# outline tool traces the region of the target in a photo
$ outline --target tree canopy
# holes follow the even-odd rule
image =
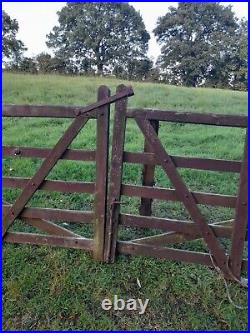
[[[18,23],[16,19],[11,19],[11,17],[4,11],[2,11],[2,57],[11,61],[14,63],[18,63],[21,59],[23,53],[26,49],[22,41],[17,39],[16,35],[19,29],[19,27]]]
[[[158,41],[161,45],[161,55],[158,60],[159,64],[164,71],[166,76],[170,82],[177,83],[189,86],[196,86],[206,82],[217,82],[215,84],[228,85],[232,77],[232,65],[235,60],[234,56],[239,50],[239,43],[237,43],[239,25],[230,6],[223,6],[217,2],[190,2],[180,2],[177,8],[170,7],[169,12],[165,15],[159,18],[154,33]]]
[[[64,59],[70,71],[90,72],[95,71],[101,74],[108,72],[112,73],[114,69],[120,68],[124,72],[129,72],[132,63],[136,61],[143,61],[147,60],[148,41],[151,38],[146,30],[141,16],[134,8],[127,3],[97,2],[77,2],[73,3],[69,2],[62,10],[58,12],[59,20],[59,25],[54,27],[52,32],[47,36],[48,40],[47,45],[55,51],[56,56]]]

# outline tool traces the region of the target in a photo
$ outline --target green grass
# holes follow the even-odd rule
[[[215,271],[202,266],[185,264],[140,257],[118,256],[114,265],[95,262],[85,251],[29,246],[3,244],[3,328],[15,330],[45,329],[84,330],[88,329],[105,330],[123,329],[176,330],[200,329],[247,330],[247,311],[234,308],[228,301],[223,281]],[[113,93],[120,80],[104,78],[24,75],[3,73],[3,102],[19,104],[50,104],[85,105],[95,101],[98,86],[104,84],[110,87]],[[130,106],[203,112],[247,114],[247,93],[215,89],[198,89],[177,87],[159,84],[131,82],[136,95],[128,100]],[[162,124],[160,128],[160,137],[170,153],[179,155],[231,159],[242,159],[244,131],[240,129],[225,128],[197,125]],[[64,132],[71,120],[31,119],[3,118],[3,144],[44,147],[51,147]],[[237,194],[238,175],[231,173],[211,172],[182,169],[181,174],[191,189],[216,193]],[[93,196],[85,194],[69,194],[39,191],[30,202],[30,206],[91,210],[93,206]],[[95,164],[86,162],[60,161],[49,175],[48,179],[95,181]],[[101,302],[106,296],[111,298],[115,295],[126,298],[149,298],[149,304],[145,314],[111,311],[106,312],[101,309]],[[23,158],[3,158],[3,175],[31,177],[42,160]],[[153,205],[154,216],[188,219],[188,214],[180,204],[160,201],[156,200]],[[85,149],[95,149],[95,122],[90,120],[70,147]],[[125,148],[129,151],[141,151],[143,147],[143,138],[134,121],[129,120],[127,126],[126,143]],[[231,209],[200,206],[208,221],[217,221],[233,217],[234,211]],[[141,166],[125,165],[123,177],[124,183],[141,184]],[[229,286],[234,300],[244,306],[247,301],[247,291],[230,282]],[[120,228],[120,239],[131,239],[137,236],[156,233],[151,231]],[[123,197],[123,212],[138,213],[139,200]],[[171,186],[161,168],[157,166],[156,175],[157,186]],[[12,202],[20,191],[3,189],[3,199]],[[197,241],[182,245],[194,250],[207,250],[201,242]],[[89,228],[72,226],[72,230],[76,230],[86,236],[91,236],[94,231]],[[33,230],[17,221],[12,229],[19,230]],[[137,279],[141,280],[141,289],[137,283]]]

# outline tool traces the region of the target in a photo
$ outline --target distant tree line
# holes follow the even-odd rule
[[[158,19],[156,26],[153,32],[161,48],[161,53],[155,65],[147,55],[150,36],[146,29],[141,15],[129,3],[89,2],[69,2],[58,14],[58,23],[47,36],[47,47],[52,50],[53,56],[44,52],[32,58],[24,56],[26,49],[23,43],[16,37],[18,30],[18,22],[3,11],[2,18],[2,37],[4,66],[6,70],[34,73],[49,73],[93,75],[110,75],[124,79],[157,81],[171,84],[188,86],[228,87],[241,90],[247,90],[248,76],[247,69],[248,47],[248,22],[244,20],[238,20],[232,10],[231,6],[223,6],[218,2],[180,2],[177,7],[170,7],[168,12]]]

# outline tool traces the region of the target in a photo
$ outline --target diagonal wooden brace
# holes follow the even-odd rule
[[[152,149],[153,149],[157,158],[163,169],[167,175],[174,186],[178,197],[183,203],[193,220],[198,226],[200,230],[201,234],[205,241],[215,262],[225,275],[229,274],[228,262],[227,257],[220,243],[212,230],[208,225],[203,215],[202,215],[192,194],[187,187],[181,176],[180,176],[172,159],[163,146],[149,121],[145,118],[138,116],[136,117],[136,121],[138,125]]]
[[[35,174],[30,180],[25,187],[22,192],[18,197],[16,201],[5,215],[4,215],[2,223],[2,237],[4,237],[8,229],[22,211],[27,203],[31,198],[39,187],[43,182],[51,170],[77,135],[87,122],[88,118],[85,117],[91,112],[98,108],[99,112],[103,112],[101,107],[111,103],[113,103],[126,97],[133,95],[133,91],[131,87],[126,87],[122,91],[117,94],[95,103],[84,108],[81,112],[71,124],[59,140],[51,151]]]

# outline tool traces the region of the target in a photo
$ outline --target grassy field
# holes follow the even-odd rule
[[[139,257],[119,256],[113,265],[94,262],[89,254],[78,250],[69,250],[54,248],[3,244],[3,329],[8,330],[57,330],[122,330],[145,329],[152,330],[247,330],[247,311],[234,308],[228,301],[223,281],[214,270],[205,267]],[[81,77],[46,76],[9,74],[3,73],[3,103],[28,104],[51,104],[84,105],[95,102],[98,85],[105,84],[115,93],[115,88],[121,81],[113,79]],[[201,112],[232,113],[247,114],[247,93],[214,89],[198,89],[177,87],[148,83],[124,83],[133,85],[135,96],[130,98],[128,105],[132,106]],[[244,131],[240,129],[220,128],[198,125],[165,124],[161,126],[159,135],[171,154],[191,156],[224,158],[237,160],[242,158],[244,135]],[[3,144],[44,147],[52,147],[71,121],[58,119],[10,119],[3,119]],[[198,191],[232,194],[236,194],[238,175],[231,173],[210,172],[182,169],[181,173],[190,188]],[[85,194],[70,194],[40,191],[30,202],[29,206],[91,210],[93,203],[93,196]],[[60,161],[49,175],[48,179],[95,181],[95,165],[89,162]],[[144,316],[134,312],[104,311],[101,307],[101,301],[107,297],[112,299],[115,294],[126,299],[131,298],[149,299],[149,304]],[[34,158],[4,158],[2,167],[4,176],[32,176],[42,161]],[[155,200],[153,207],[154,216],[186,219],[190,218],[181,204],[165,202]],[[95,122],[90,120],[84,129],[71,145],[72,148],[95,149]],[[143,137],[136,129],[136,124],[130,119],[127,126],[126,151],[141,151],[143,147]],[[231,209],[200,206],[208,221],[217,221],[233,217],[234,211]],[[141,166],[125,165],[123,182],[133,184],[141,184]],[[233,298],[239,305],[247,305],[247,291],[230,282],[229,287]],[[123,197],[123,212],[138,213],[139,200]],[[148,233],[149,231],[121,228],[119,239],[128,239]],[[156,174],[157,186],[171,186],[162,170],[157,167]],[[20,191],[3,189],[3,199],[12,202]],[[192,250],[207,250],[201,241],[194,241],[189,244],[181,245]],[[72,230],[76,230],[86,236],[92,236],[93,232],[91,228],[72,226]],[[17,230],[34,230],[18,222],[11,228]],[[142,288],[138,287],[137,278],[140,282]]]

